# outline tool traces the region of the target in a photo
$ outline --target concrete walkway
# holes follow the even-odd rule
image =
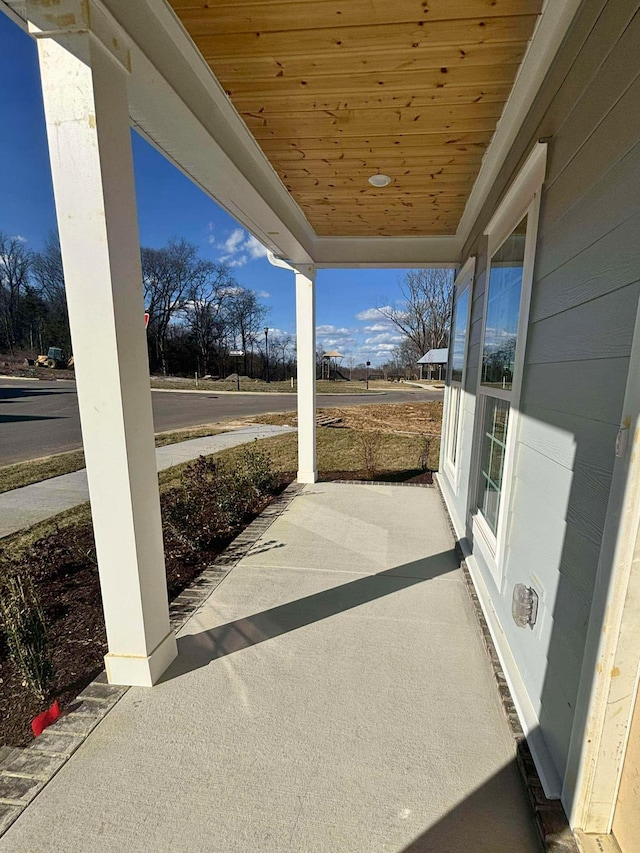
[[[152,689],[130,688],[0,840],[0,853],[87,853],[138,853],[285,853],[535,853],[540,849],[513,756],[513,747],[468,595],[453,551],[448,524],[435,489],[331,483],[305,487],[185,625],[179,639],[180,655],[162,683]]]
[[[86,469],[81,470],[0,494],[0,538],[28,527],[89,500]],[[175,465],[254,440],[290,431],[293,428],[256,424],[216,435],[186,441],[157,448],[156,453],[158,472]]]

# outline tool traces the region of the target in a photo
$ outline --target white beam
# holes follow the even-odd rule
[[[314,266],[300,266],[295,271],[296,297],[297,390],[298,428],[298,483],[314,483],[317,479],[316,439],[316,298],[315,287],[316,271]]]
[[[420,237],[317,237],[311,249],[316,268],[423,268],[436,267],[455,268],[459,265],[463,242],[455,236],[424,236]]]
[[[151,686],[177,654],[175,637],[170,631],[148,368],[137,219],[127,93],[128,50],[114,39],[108,51],[93,31],[89,4],[83,0],[29,0],[27,13],[31,30],[37,39],[51,165],[75,361],[78,396],[109,652],[105,659],[110,682]]]

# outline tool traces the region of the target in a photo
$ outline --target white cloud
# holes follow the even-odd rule
[[[316,327],[316,331],[317,335],[332,335],[343,336],[347,335],[352,336],[355,330],[342,327],[337,327],[333,325],[321,325]]]
[[[248,252],[252,260],[267,256],[267,249],[252,235],[247,235],[244,245],[244,249]]]
[[[213,224],[209,223],[210,234],[208,241],[212,246],[221,251],[219,261],[231,267],[240,267],[249,262],[266,256],[267,250],[255,237],[242,228],[237,228],[227,234],[226,238],[222,240],[218,239],[213,231]]]
[[[244,289],[240,286],[233,286],[229,287],[221,288],[219,292],[221,296],[232,296],[230,297],[238,296],[243,293]]]
[[[382,333],[366,339],[365,342],[368,345],[378,346],[383,345],[387,345],[393,348],[403,340],[402,336],[397,334],[392,334],[388,332],[386,333]]]
[[[26,243],[27,242],[27,238],[19,234],[17,235],[12,235],[11,239],[13,239],[17,241],[22,243]]]
[[[363,321],[380,321],[383,316],[382,311],[392,311],[392,306],[383,306],[381,309],[377,308],[372,308],[364,310],[355,315],[356,319]]]
[[[317,327],[316,331],[318,343],[326,350],[333,349],[337,349],[344,354],[348,351],[351,352],[360,342],[356,336],[358,330],[344,327],[336,327],[335,325],[325,324]]]
[[[343,350],[350,349],[358,342],[355,338],[323,338],[320,342],[325,349],[339,349]]]
[[[272,295],[268,292],[263,290],[257,292],[258,297],[263,298],[265,299],[270,297]]]
[[[387,332],[393,325],[389,322],[387,323],[377,323],[373,325],[367,326],[364,327],[364,331],[372,333],[375,332]]]

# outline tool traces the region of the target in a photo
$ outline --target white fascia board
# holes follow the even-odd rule
[[[163,0],[90,0],[87,11],[93,29],[95,24],[107,26],[129,53],[129,98],[132,125],[176,167],[243,225],[268,248],[299,263],[311,263],[309,252],[316,234],[260,150],[171,9]],[[0,0],[0,9],[25,30],[27,14],[25,0]],[[246,148],[252,146],[259,154],[261,171],[247,162]],[[222,145],[216,137],[233,131],[233,144]],[[253,184],[265,177],[269,183],[269,193]],[[193,52],[188,64],[182,55],[186,49]],[[173,32],[165,33],[167,21],[173,26]],[[236,157],[227,153],[230,146]]]
[[[428,237],[355,237],[351,238],[331,237],[317,238],[312,249],[316,264],[319,268],[353,267],[360,268],[400,268],[437,267],[458,268],[462,244],[456,236]]]
[[[10,19],[26,32],[28,31],[26,20],[26,0],[0,0],[0,11],[7,15]]]
[[[546,0],[545,4],[522,62],[513,87],[491,142],[483,158],[482,164],[457,229],[457,237],[465,244],[532,104],[581,3],[581,0]]]
[[[162,0],[92,0],[93,5],[108,14],[131,45],[130,107],[133,126],[178,168],[275,253],[306,263],[312,262],[310,252],[315,233],[267,160],[171,8]]]

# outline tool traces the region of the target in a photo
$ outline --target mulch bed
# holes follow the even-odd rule
[[[34,558],[29,564],[30,573],[40,594],[48,629],[53,662],[56,673],[49,700],[41,702],[22,685],[21,678],[9,658],[3,637],[0,633],[0,745],[23,746],[32,739],[31,720],[58,698],[61,710],[70,707],[79,692],[102,671],[107,647],[92,525],[84,524],[58,531],[36,548]],[[211,548],[190,553],[178,543],[165,540],[165,560],[169,601],[175,599],[215,558],[231,542],[233,536],[211,542]],[[246,518],[243,527],[249,524],[293,479],[293,474],[288,480],[283,477],[273,497],[266,500],[258,513]]]
[[[346,480],[351,481],[371,481],[389,483],[409,483],[417,485],[433,485],[433,472],[416,469],[415,471],[378,471],[372,472],[364,470],[356,471],[350,470],[346,471],[318,472],[318,481],[326,482]]]
[[[36,549],[34,559],[28,566],[39,593],[45,613],[56,674],[50,698],[42,703],[26,689],[8,656],[6,646],[0,634],[0,745],[23,746],[32,739],[31,720],[57,698],[63,711],[71,705],[80,691],[102,671],[107,650],[93,532],[90,523],[62,530],[51,536]],[[169,601],[175,599],[215,558],[229,543],[233,537],[218,540],[207,550],[188,553],[177,543],[165,541],[165,556]],[[391,472],[351,471],[320,472],[320,481],[352,480],[432,484],[432,475],[429,471]],[[273,498],[266,500],[262,509],[296,478],[292,472],[280,476],[279,485]],[[245,519],[245,527],[252,521],[254,515]]]

